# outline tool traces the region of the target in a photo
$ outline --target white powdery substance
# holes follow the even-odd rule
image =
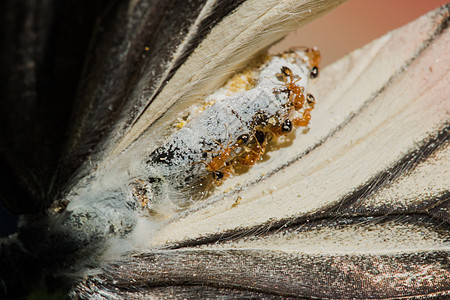
[[[259,75],[257,85],[253,89],[233,95],[223,99],[224,92],[223,88],[209,97],[215,99],[222,99],[206,109],[170,138],[160,147],[154,151],[146,162],[148,173],[146,177],[154,178],[166,182],[167,186],[181,190],[205,177],[209,173],[205,166],[211,161],[213,155],[236,142],[239,136],[246,134],[251,136],[254,132],[253,118],[260,113],[270,117],[276,117],[283,118],[288,112],[286,106],[288,99],[287,93],[274,93],[274,89],[283,89],[283,84],[275,78],[283,66],[290,68],[294,74],[301,78],[296,84],[306,88],[308,83],[309,70],[305,64],[300,64],[278,57],[273,57],[262,69]]]

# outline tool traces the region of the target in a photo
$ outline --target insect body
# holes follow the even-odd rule
[[[234,170],[233,166],[229,163],[229,159],[232,154],[237,155],[233,150],[240,145],[237,143],[230,142],[227,146],[223,146],[220,142],[214,141],[222,148],[221,151],[205,151],[202,156],[206,159],[208,155],[206,153],[217,153],[217,155],[213,156],[209,163],[204,160],[200,161],[200,162],[205,164],[208,171],[211,172],[214,181],[219,182],[224,179],[233,174],[234,174]],[[197,163],[193,163],[194,165]]]
[[[306,99],[306,106],[302,115],[302,117],[297,118],[293,119],[293,122],[296,127],[304,126],[308,126],[309,122],[311,118],[311,112],[314,107],[315,103],[315,99],[312,94],[307,94]]]
[[[267,138],[264,132],[260,131],[261,130],[256,130],[250,143],[244,147],[241,153],[234,160],[235,163],[246,166],[253,165],[259,160],[260,160],[262,156],[265,152],[267,143]]]
[[[276,74],[279,80],[284,82],[285,89],[280,91],[288,94],[289,100],[288,105],[293,109],[289,112],[289,116],[293,115],[292,114],[292,110],[299,112],[303,110],[301,117],[293,118],[292,123],[295,127],[308,126],[309,122],[311,118],[310,112],[314,107],[315,101],[314,97],[310,94],[304,95],[304,87],[296,84],[301,78],[293,74],[292,70],[287,67],[281,67],[281,73]]]
[[[316,46],[312,48],[306,48],[305,53],[308,59],[307,60],[309,66],[311,71],[310,76],[311,78],[315,78],[318,76],[319,72],[319,65],[321,58],[321,57],[320,53]]]
[[[289,102],[286,104],[297,111],[303,108],[305,100],[304,91],[304,87],[296,84],[301,78],[298,76],[293,74],[292,70],[287,67],[281,67],[281,73],[277,73],[277,79],[284,82],[285,89],[279,91],[288,93]],[[279,92],[276,89],[275,92]]]
[[[170,195],[176,192],[182,193],[210,175],[217,185],[235,172],[235,168],[239,166],[250,166],[260,160],[266,149],[267,142],[272,138],[288,134],[295,127],[308,125],[313,104],[310,105],[304,91],[307,86],[310,70],[304,62],[305,50],[298,54],[291,54],[287,57],[275,56],[261,69],[255,88],[225,98],[208,107],[198,116],[194,118],[172,136],[161,146],[153,151],[145,162],[146,177],[164,187],[158,189],[172,191],[165,194]],[[273,79],[282,79],[283,88],[279,89]],[[300,113],[301,117],[295,117],[294,112]]]

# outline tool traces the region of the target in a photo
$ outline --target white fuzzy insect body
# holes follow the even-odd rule
[[[155,183],[152,189],[153,197],[157,198],[160,191],[169,187],[176,190],[183,190],[205,178],[210,172],[204,166],[210,164],[214,156],[223,151],[226,146],[232,145],[243,135],[253,136],[257,125],[256,118],[262,115],[266,118],[280,124],[290,115],[291,109],[289,102],[289,93],[280,92],[283,88],[283,84],[276,78],[282,67],[288,67],[298,78],[297,85],[307,88],[310,70],[301,58],[301,53],[293,53],[285,58],[277,56],[274,57],[260,69],[256,85],[253,89],[239,93],[223,99],[208,107],[198,116],[192,119],[189,123],[174,134],[161,146],[151,153],[145,164],[149,173],[145,176]],[[210,97],[214,98],[224,98],[219,91]],[[151,200],[159,202],[158,199]]]

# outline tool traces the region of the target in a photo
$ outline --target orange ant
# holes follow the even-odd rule
[[[276,76],[278,80],[283,81],[286,89],[281,92],[287,92],[289,96],[289,101],[288,106],[293,106],[296,111],[297,111],[303,108],[305,101],[305,97],[303,93],[305,87],[299,86],[295,83],[302,79],[298,76],[293,74],[292,70],[290,68],[283,66],[281,69],[281,73],[277,73]]]
[[[319,74],[319,65],[321,58],[320,52],[319,51],[317,47],[312,47],[314,48],[306,48],[305,53],[308,58],[308,65],[311,71],[310,76],[312,78],[316,78]]]
[[[265,136],[270,133],[271,137],[267,139],[273,138],[277,138],[281,136],[289,134],[293,130],[292,123],[289,119],[285,119],[280,125],[279,117],[275,116],[269,118],[266,114],[260,113],[254,116],[252,124],[253,128],[257,128],[255,132],[258,133],[258,131],[262,132]],[[255,150],[258,152],[262,152],[261,156],[265,150],[265,145],[263,150],[261,151],[258,149]],[[263,146],[263,142],[259,141],[259,147]],[[254,147],[258,148],[258,144]],[[288,112],[286,115],[290,114]],[[258,138],[258,136],[255,137]]]
[[[293,124],[291,120],[288,118],[289,119],[285,119],[280,125],[274,126],[272,125],[268,127],[268,131],[273,135],[273,137],[277,138],[281,136],[287,135],[291,132],[293,128]]]
[[[232,153],[235,153],[234,150],[236,147],[236,143],[231,142],[225,147],[218,141],[214,140],[214,142],[218,144],[222,149],[222,151],[215,152],[213,151],[205,151],[204,156],[206,159],[205,154],[208,153],[218,153],[218,155],[214,156],[209,163],[203,160],[202,162],[206,164],[206,169],[212,174],[214,181],[218,182],[225,178],[226,178],[234,173],[233,167],[227,163]]]
[[[310,112],[314,107],[315,101],[314,97],[310,94],[304,95],[304,88],[295,83],[300,80],[300,77],[293,74],[292,70],[287,67],[282,67],[281,72],[276,75],[278,79],[283,81],[286,88],[285,91],[289,93],[289,101],[288,106],[294,107],[294,110],[299,111],[307,105],[305,109],[301,118],[294,118],[292,121],[288,119],[284,122],[282,126],[278,128],[279,129],[273,133],[281,135],[283,133],[283,129],[288,129],[286,122],[291,125],[293,124],[296,127],[303,126],[307,126],[311,118]],[[312,55],[316,55],[316,53],[312,51]],[[318,58],[314,59],[320,59],[320,53]],[[285,130],[286,134],[290,132]],[[288,116],[290,113],[288,111]]]
[[[206,196],[210,193],[210,189],[213,184],[216,186],[220,185],[225,179],[235,174],[235,170],[233,166],[233,165],[227,162],[222,167],[218,169],[213,169],[208,163],[206,167],[212,174],[212,179],[213,179],[204,190],[204,196]]]
[[[310,48],[310,47],[303,46],[301,47],[295,47],[290,49],[289,52],[293,53],[299,51],[299,50],[303,50],[306,57],[307,58],[302,60],[307,64],[307,65],[310,70],[310,77],[312,78],[316,78],[319,74],[319,64],[321,59],[321,55],[320,52],[317,47]]]
[[[219,184],[225,179],[232,175],[234,175],[235,171],[234,167],[230,164],[226,163],[225,165],[218,169],[211,169],[209,165],[207,167],[208,169],[211,173],[213,177],[214,182],[217,184]],[[209,188],[208,186],[207,190]]]
[[[254,165],[257,161],[261,159],[262,156],[265,152],[267,143],[267,139],[265,133],[257,129],[254,134],[254,141],[251,148],[246,146],[242,153],[234,160],[239,164],[247,166]]]
[[[223,180],[235,174],[235,169],[236,159],[235,159],[238,155],[234,150],[239,147],[240,147],[248,142],[249,138],[247,134],[243,134],[238,138],[237,142],[233,143],[232,141],[225,147],[219,142],[214,140],[222,149],[222,151],[217,151],[218,155],[212,158],[212,160],[208,163],[204,160],[200,162],[205,164],[207,169],[211,174],[213,179],[206,188],[205,190],[207,194],[212,184],[219,185],[223,182]],[[204,151],[204,158],[206,158],[207,154],[215,151]],[[233,159],[229,158],[234,154]]]
[[[214,182],[218,183],[222,180],[234,174],[234,167],[229,161],[233,153],[235,158],[237,155],[234,150],[244,144],[248,142],[248,135],[242,135],[239,137],[237,142],[233,143],[231,135],[229,133],[230,140],[231,140],[225,148],[219,141],[214,140],[215,143],[219,145],[222,149],[222,151],[204,151],[203,157],[206,158],[208,153],[218,153],[218,155],[214,156],[209,163],[203,160],[198,163],[205,163],[207,171],[211,172]],[[192,164],[197,164],[196,162]]]
[[[305,127],[308,125],[311,118],[311,114],[310,113],[314,108],[315,103],[315,99],[313,95],[309,94],[307,94],[306,99],[308,106],[304,111],[302,117],[293,119],[294,126],[298,127],[303,126],[301,127]]]

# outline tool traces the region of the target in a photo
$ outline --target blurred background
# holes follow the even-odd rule
[[[378,37],[413,20],[422,15],[448,2],[443,0],[349,0],[328,14],[292,33],[284,40],[272,48],[271,52],[279,52],[295,46],[318,46],[322,54],[322,67],[333,62],[349,52],[360,47]],[[8,235],[16,231],[17,218],[11,215],[2,208],[0,203],[0,238]]]
[[[308,24],[290,35],[271,49],[271,53],[277,53],[296,46],[317,46],[322,54],[322,60],[321,67],[329,64],[340,58],[353,50],[358,48],[390,31],[408,23],[436,8],[449,2],[441,0],[349,0],[337,8],[324,16]]]

